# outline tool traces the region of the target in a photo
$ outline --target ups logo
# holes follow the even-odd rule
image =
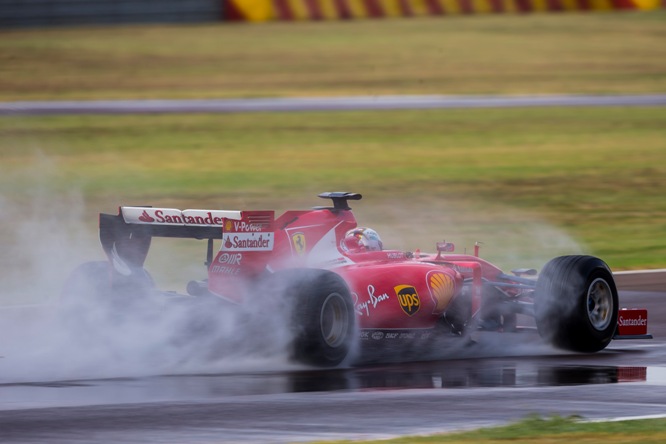
[[[415,287],[408,285],[399,285],[394,287],[399,303],[402,309],[407,315],[412,316],[417,313],[420,307],[420,299]]]

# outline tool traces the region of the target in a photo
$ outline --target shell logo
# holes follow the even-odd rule
[[[435,303],[435,307],[432,313],[442,313],[448,305],[455,293],[455,283],[452,277],[442,272],[433,272],[428,275],[427,280],[433,302]]]

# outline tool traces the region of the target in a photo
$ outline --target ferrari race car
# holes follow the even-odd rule
[[[153,237],[202,239],[207,242],[207,279],[189,281],[185,294],[176,295],[186,300],[214,300],[221,311],[241,306],[266,307],[279,305],[290,308],[284,322],[290,327],[290,356],[298,362],[326,367],[359,361],[367,349],[392,349],[404,345],[413,351],[439,337],[465,341],[476,332],[514,333],[522,329],[516,319],[531,316],[540,336],[548,343],[565,350],[587,353],[603,350],[613,339],[648,338],[646,309],[619,309],[618,294],[610,268],[599,258],[583,255],[558,257],[549,261],[538,275],[535,269],[517,269],[508,274],[480,257],[477,246],[473,254],[455,254],[452,243],[438,242],[434,253],[408,252],[384,249],[376,232],[359,227],[347,202],[361,200],[361,194],[329,191],[318,196],[332,201],[332,205],[303,210],[288,211],[276,218],[273,211],[184,210],[147,207],[120,207],[118,215],[100,214],[98,234],[109,262],[89,262],[79,267],[69,279],[63,296],[86,293],[86,297],[120,301],[157,293],[173,297],[174,293],[157,291],[144,265]],[[114,304],[115,309],[123,311],[123,304]]]

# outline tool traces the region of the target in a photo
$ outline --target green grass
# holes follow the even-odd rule
[[[558,417],[547,418],[531,417],[517,423],[502,427],[485,428],[469,432],[457,433],[424,437],[409,437],[376,441],[331,441],[326,444],[341,443],[364,443],[409,444],[470,443],[489,444],[510,442],[518,444],[539,443],[543,444],[594,443],[622,444],[635,443],[662,443],[666,438],[666,419],[591,423],[584,423],[573,417],[568,418]]]
[[[76,29],[0,30],[0,100],[127,98],[193,98],[402,94],[462,94],[629,93],[664,92],[666,88],[666,10],[632,13],[500,15],[313,23],[270,23],[257,26],[221,24],[209,25],[165,26],[85,27]]]
[[[53,193],[81,192],[91,224],[99,211],[114,211],[119,204],[146,204],[180,207],[303,209],[320,203],[315,196],[321,191],[344,189],[363,193],[367,198],[354,206],[360,223],[378,227],[394,247],[431,249],[435,241],[445,238],[469,249],[475,241],[483,241],[486,256],[505,265],[537,266],[552,255],[584,251],[602,256],[615,269],[663,267],[666,263],[666,108],[575,108],[273,113],[218,115],[90,116],[6,118],[0,120],[1,184],[5,198],[27,200],[39,183]]]

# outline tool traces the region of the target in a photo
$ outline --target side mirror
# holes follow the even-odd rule
[[[449,253],[454,251],[455,247],[453,243],[447,242],[437,242],[436,246],[438,253],[438,254],[445,253]]]

